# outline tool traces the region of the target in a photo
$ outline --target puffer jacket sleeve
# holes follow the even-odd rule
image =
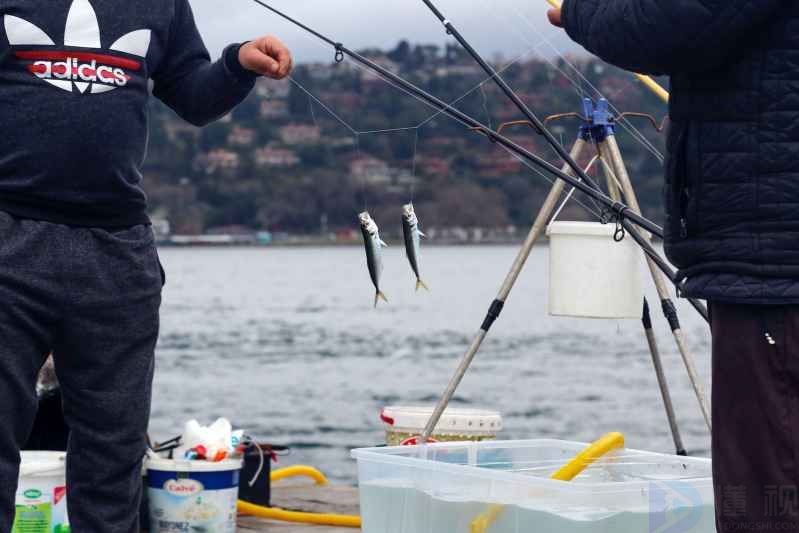
[[[781,9],[793,0],[565,0],[562,9],[563,24],[571,38],[599,57],[624,69],[651,74],[670,74],[707,71],[719,66],[734,52],[747,46],[747,42],[764,22],[780,15]]]

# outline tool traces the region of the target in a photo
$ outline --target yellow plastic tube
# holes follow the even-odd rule
[[[634,73],[635,76],[643,85],[664,102],[668,103],[670,99],[670,93],[649,76],[637,73]],[[560,0],[547,0],[550,6],[556,9],[561,9],[561,4]]]
[[[265,519],[287,522],[334,526],[339,527],[357,528],[361,527],[361,520],[360,516],[289,511],[284,509],[261,506],[239,500],[237,504],[237,510],[240,514],[254,516]],[[295,465],[270,472],[270,481],[274,483],[283,479],[294,477],[308,477],[315,481],[315,485],[327,485],[328,481],[324,474],[314,467],[303,465]]]
[[[550,479],[562,481],[571,481],[578,475],[597,460],[612,451],[624,447],[624,436],[620,433],[614,432],[604,436],[586,448],[551,476]],[[505,506],[494,504],[472,521],[470,525],[470,533],[486,533],[488,529],[497,519]]]
[[[294,477],[307,477],[313,479],[317,485],[327,485],[328,481],[324,474],[314,467],[303,465],[295,465],[293,466],[280,469],[271,472],[270,477],[270,481],[273,483],[277,482],[283,479]]]
[[[239,500],[237,504],[237,509],[240,514],[253,516],[265,519],[287,522],[354,528],[361,528],[361,518],[358,516],[312,513],[289,511],[277,508],[269,508],[260,506]]]

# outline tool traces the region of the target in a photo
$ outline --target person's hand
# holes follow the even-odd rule
[[[246,43],[239,49],[239,62],[244,68],[261,75],[274,79],[282,79],[289,75],[292,69],[293,63],[290,51],[279,39],[273,36],[266,36]]]
[[[558,9],[553,8],[548,11],[547,14],[550,23],[555,26],[562,28],[563,26],[561,16],[561,8],[556,8]]]

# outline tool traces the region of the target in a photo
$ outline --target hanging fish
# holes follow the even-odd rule
[[[389,302],[380,289],[379,283],[383,268],[382,259],[382,248],[388,246],[381,239],[379,235],[379,230],[377,225],[368,212],[359,213],[359,220],[364,240],[367,261],[367,265],[371,279],[376,289],[375,300],[375,308],[381,298],[384,302]]]
[[[429,290],[425,283],[421,280],[419,268],[420,244],[420,237],[427,237],[419,230],[417,217],[414,210],[413,203],[402,206],[402,222],[406,255],[413,271],[417,278],[416,287],[417,292],[421,288]]]

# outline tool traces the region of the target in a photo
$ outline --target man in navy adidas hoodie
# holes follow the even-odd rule
[[[153,80],[152,93],[192,124],[204,125],[224,115],[246,97],[259,74],[282,79],[291,69],[290,53],[278,39],[269,36],[227,48],[219,61],[212,62],[195,25],[188,0],[0,0],[0,278],[0,533],[12,530],[20,448],[28,436],[37,406],[34,386],[38,370],[51,350],[63,391],[64,413],[71,430],[67,466],[69,515],[75,532],[137,532],[137,514],[141,491],[141,463],[149,414],[154,353],[158,331],[160,296],[164,279],[154,244],[140,172],[147,141],[148,82]]]

